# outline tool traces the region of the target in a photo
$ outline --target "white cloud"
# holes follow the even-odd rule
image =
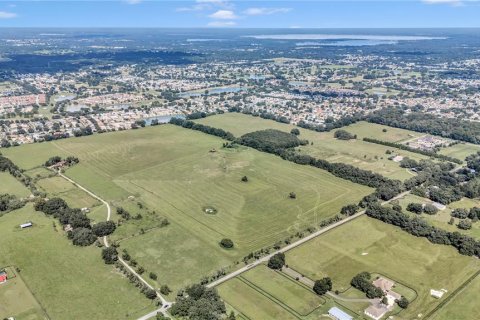
[[[213,19],[226,20],[233,20],[238,18],[233,11],[229,10],[219,10],[214,13],[208,16]]]
[[[212,21],[207,24],[207,26],[212,27],[231,27],[236,25],[237,24],[233,21]]]
[[[15,13],[3,11],[0,11],[0,19],[9,19],[17,17],[17,14]]]
[[[459,6],[463,4],[461,0],[422,0],[422,2],[429,4],[447,4],[455,6]]]
[[[244,11],[244,14],[252,16],[269,15],[279,13],[286,13],[292,10],[290,9],[292,8],[266,8],[252,7]]]
[[[194,5],[185,7],[180,7],[176,9],[177,12],[181,12],[198,11],[212,10],[216,8],[231,8],[232,6],[233,5],[226,0],[196,0]]]

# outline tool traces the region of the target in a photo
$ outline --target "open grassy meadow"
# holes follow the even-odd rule
[[[0,318],[7,315],[29,320],[44,319],[40,308],[44,309],[49,319],[135,319],[151,310],[155,307],[125,278],[112,267],[104,264],[100,256],[100,249],[93,247],[75,247],[66,239],[57,222],[33,210],[32,205],[23,208],[0,217],[0,266],[10,266],[20,269],[19,278],[15,278],[12,284],[0,285]],[[21,230],[18,225],[27,221],[33,221],[33,228]],[[5,299],[15,299],[15,297],[23,299],[13,304],[5,304]]]
[[[438,300],[430,296],[430,289],[444,289],[449,290],[444,299],[453,291],[459,287],[480,268],[480,262],[474,258],[460,255],[456,250],[450,247],[432,244],[424,238],[417,238],[406,233],[400,229],[383,223],[365,216],[357,219],[288,252],[286,256],[287,264],[299,272],[312,279],[316,279],[326,276],[332,277],[334,290],[345,291],[350,287],[350,281],[357,273],[365,271],[384,275],[408,288],[413,289],[418,295],[416,299],[412,301],[409,307],[397,316],[402,319],[409,319],[416,318],[418,314],[424,314],[437,306],[442,300]]]
[[[47,316],[20,276],[13,267],[0,267],[0,269],[4,269],[7,273],[8,279],[6,283],[0,284],[0,318],[3,319],[13,316],[17,319],[22,320],[41,320],[46,318]]]
[[[310,141],[310,145],[300,147],[299,150],[303,153],[332,162],[340,162],[353,165],[362,169],[374,171],[392,179],[405,180],[412,177],[412,173],[400,167],[398,163],[388,160],[387,150],[393,151],[395,154],[417,160],[426,159],[423,155],[363,141],[364,136],[394,142],[404,141],[422,135],[411,131],[362,122],[343,128],[353,134],[357,134],[358,139],[349,141],[339,140],[333,137],[334,131],[321,133],[300,128],[300,138]],[[203,124],[223,129],[231,132],[238,137],[249,132],[271,128],[288,132],[296,126],[279,123],[274,121],[237,113],[226,113],[205,118],[196,121]],[[383,132],[384,128],[388,132]]]
[[[176,289],[230,264],[251,252],[270,245],[310,225],[315,224],[338,213],[343,205],[357,202],[374,190],[333,176],[327,172],[311,167],[296,165],[274,156],[243,147],[232,149],[222,149],[223,140],[198,132],[169,125],[63,140],[41,144],[42,148],[49,148],[49,152],[42,150],[37,162],[28,165],[36,166],[55,154],[74,155],[80,159],[80,163],[67,170],[66,174],[80,184],[116,206],[124,207],[134,215],[141,214],[143,219],[125,222],[113,236],[145,269],[158,273],[158,283],[165,283]],[[71,187],[55,178],[39,179],[39,184],[47,190],[53,190],[60,194]],[[5,152],[14,161],[28,154],[31,145],[25,145]],[[218,243],[223,238],[232,238],[236,247],[232,250],[223,250]],[[172,223],[164,228],[156,227],[164,217]],[[297,199],[288,198],[289,192],[296,192]],[[142,205],[140,209],[133,208],[139,201]],[[248,182],[240,181],[243,176],[248,176]],[[216,213],[209,214],[211,207]],[[102,215],[95,210],[96,217]]]
[[[30,190],[27,188],[21,183],[7,172],[0,172],[0,194],[4,194],[8,193],[9,194],[14,195],[20,198],[24,198],[30,196],[31,194]]]
[[[478,275],[476,278],[458,293],[454,298],[449,301],[441,308],[428,319],[437,320],[466,319],[476,319],[480,313],[480,305],[477,303],[476,298],[480,289],[480,278]]]
[[[460,143],[446,148],[442,148],[439,152],[441,154],[452,157],[456,158],[463,161],[468,156],[472,154],[476,153],[480,151],[480,146],[468,143]]]

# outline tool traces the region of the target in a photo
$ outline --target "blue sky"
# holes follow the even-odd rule
[[[382,28],[423,27],[480,27],[480,0],[377,0],[372,1],[354,0],[344,1],[340,0],[332,1],[323,0],[295,1],[187,0],[168,1],[162,0],[122,0],[92,1],[87,0],[27,1],[17,0],[8,1],[0,0],[0,27],[196,27],[226,27],[293,28],[297,27],[310,28]]]

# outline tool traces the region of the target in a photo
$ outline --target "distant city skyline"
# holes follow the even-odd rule
[[[476,0],[412,0],[396,1],[390,0],[364,1],[360,0],[340,1],[250,1],[216,0],[168,1],[127,0],[93,1],[84,0],[44,1],[18,0],[16,1],[0,1],[0,27],[162,27],[175,28],[184,27],[189,28],[212,27],[255,28],[429,28],[452,27],[480,27],[480,2]]]

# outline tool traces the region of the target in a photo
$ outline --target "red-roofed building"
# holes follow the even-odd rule
[[[5,272],[1,272],[3,273],[0,273],[0,284],[5,283],[7,280],[7,274]]]

